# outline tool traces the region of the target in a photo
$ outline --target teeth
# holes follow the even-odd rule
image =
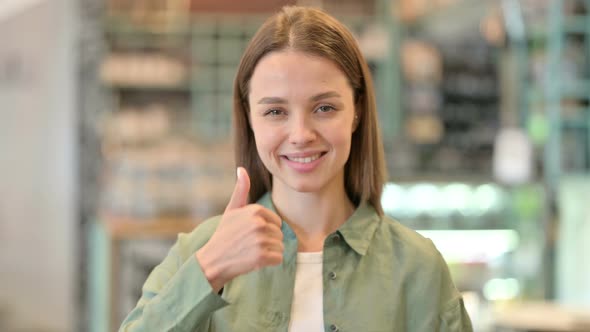
[[[290,157],[288,158],[289,160],[301,163],[309,163],[319,158],[321,154],[317,154],[309,157],[298,158],[300,157]]]

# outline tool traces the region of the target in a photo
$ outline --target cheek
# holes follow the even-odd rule
[[[350,148],[352,137],[352,130],[342,130],[342,128],[349,128],[346,123],[338,127],[326,132],[326,138],[330,141],[332,145],[348,149]]]
[[[262,159],[265,159],[266,157],[274,148],[273,132],[270,130],[266,130],[263,127],[253,124],[252,129],[253,127],[254,136],[256,144],[257,150]]]

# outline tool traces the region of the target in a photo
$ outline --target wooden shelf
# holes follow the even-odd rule
[[[119,90],[120,91],[144,91],[155,92],[153,91],[162,92],[190,92],[191,88],[190,84],[188,82],[184,82],[177,84],[160,84],[156,82],[144,84],[129,83],[119,82],[116,83],[103,81],[102,86],[107,89]]]
[[[120,323],[119,310],[120,303],[118,303],[121,278],[121,246],[125,241],[142,239],[146,240],[175,240],[178,234],[190,232],[203,220],[189,217],[165,217],[149,219],[144,219],[116,216],[104,212],[99,214],[98,220],[93,226],[91,236],[93,245],[91,252],[92,261],[90,271],[94,271],[91,290],[96,298],[94,306],[101,309],[94,313],[95,317],[93,331],[116,331]]]
[[[531,302],[527,303],[515,303],[496,308],[494,315],[494,319],[496,327],[500,327],[524,331],[576,332],[590,331],[590,312],[581,308],[577,309],[569,308],[556,303],[546,302]]]
[[[170,217],[151,219],[140,219],[103,215],[100,219],[104,224],[109,235],[114,240],[123,240],[145,238],[175,238],[178,233],[184,233],[191,232],[202,220],[186,217]]]

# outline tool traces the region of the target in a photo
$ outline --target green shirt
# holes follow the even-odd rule
[[[323,314],[325,331],[359,332],[400,331],[472,331],[471,323],[465,310],[461,296],[453,284],[446,264],[432,242],[388,217],[380,217],[371,205],[364,203],[359,206],[351,217],[334,233],[327,237],[323,251]],[[144,285],[142,295],[136,307],[123,322],[120,331],[220,331],[287,331],[293,295],[297,250],[297,238],[286,222],[281,223],[284,237],[284,259],[281,265],[265,268],[237,277],[225,285],[221,296],[213,291],[194,255],[209,239],[217,227],[220,217],[216,216],[206,221],[189,234],[181,234],[163,262],[153,270]],[[275,210],[268,193],[258,203],[270,209]]]

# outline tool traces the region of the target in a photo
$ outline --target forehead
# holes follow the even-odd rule
[[[327,89],[336,90],[342,93],[353,93],[346,76],[336,63],[329,59],[322,57],[299,51],[289,50],[283,50],[270,53],[263,57],[256,66],[250,82],[250,96],[254,97],[264,95],[274,94],[275,95],[293,95],[317,93],[319,89]]]

